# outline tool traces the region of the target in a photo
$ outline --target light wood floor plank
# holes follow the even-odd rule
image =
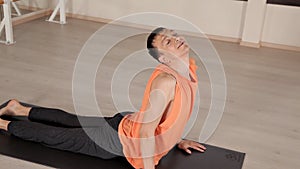
[[[254,49],[240,46],[233,43],[212,41],[219,54],[224,65],[227,80],[228,90],[227,100],[224,115],[217,130],[207,143],[246,152],[247,154],[243,169],[300,169],[299,159],[300,155],[300,68],[300,53],[296,52],[267,48]],[[15,38],[17,42],[14,46],[0,45],[0,103],[12,98],[17,98],[23,101],[44,106],[61,108],[74,113],[72,98],[72,76],[76,59],[86,40],[104,24],[80,20],[70,19],[66,25],[51,24],[41,19],[24,24],[15,27]],[[105,115],[113,115],[116,110],[111,98],[110,87],[112,73],[121,60],[133,51],[144,48],[146,35],[138,35],[125,40],[114,47],[103,61],[97,73],[96,84],[97,99]],[[200,114],[194,127],[190,133],[189,138],[198,138],[202,125],[210,104],[210,84],[207,73],[202,64],[198,62],[199,66],[201,91]],[[130,99],[138,110],[142,98],[145,86],[151,71],[145,71],[136,76],[130,89]],[[49,168],[43,166],[31,165],[23,161],[9,158],[0,155],[1,168],[26,168],[30,169]]]

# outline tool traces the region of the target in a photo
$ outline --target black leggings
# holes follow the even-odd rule
[[[13,135],[22,139],[37,142],[53,148],[99,157],[105,159],[109,159],[123,155],[122,148],[117,132],[119,124],[125,114],[132,113],[130,112],[119,113],[112,117],[93,117],[77,116],[58,109],[44,108],[38,107],[34,107],[30,110],[28,118],[31,121],[11,121],[8,126],[8,131]]]

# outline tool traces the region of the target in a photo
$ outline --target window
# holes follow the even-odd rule
[[[299,6],[300,8],[300,1],[298,0],[267,0],[268,5],[269,4],[273,4],[286,5],[295,6]]]
[[[267,0],[267,4],[274,4],[283,5],[296,6],[300,7],[300,0]],[[246,0],[237,0],[240,1],[248,1]]]

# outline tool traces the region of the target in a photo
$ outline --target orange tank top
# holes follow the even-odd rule
[[[143,116],[143,112],[145,112],[149,101],[149,99],[152,81],[161,73],[167,73],[172,75],[176,80],[175,92],[172,106],[166,115],[164,114],[160,122],[155,131],[155,147],[154,164],[157,165],[160,159],[164,156],[180,141],[186,124],[192,112],[195,97],[197,90],[197,84],[198,82],[196,72],[197,67],[194,60],[190,58],[190,67],[189,65],[191,81],[182,76],[172,69],[167,66],[162,64],[158,65],[152,74],[150,78],[146,87],[142,104],[140,111],[132,114],[126,115],[122,120],[119,125],[118,131],[120,140],[123,147],[123,152],[126,158],[131,165],[136,168],[143,168],[143,163],[142,154],[140,148],[139,133]]]

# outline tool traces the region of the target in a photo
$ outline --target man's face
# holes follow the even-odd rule
[[[153,42],[153,44],[158,50],[160,54],[160,57],[166,57],[170,60],[174,60],[175,59],[188,57],[189,49],[189,47],[184,38],[179,36],[178,35],[175,31],[171,30],[165,29],[156,36]]]

